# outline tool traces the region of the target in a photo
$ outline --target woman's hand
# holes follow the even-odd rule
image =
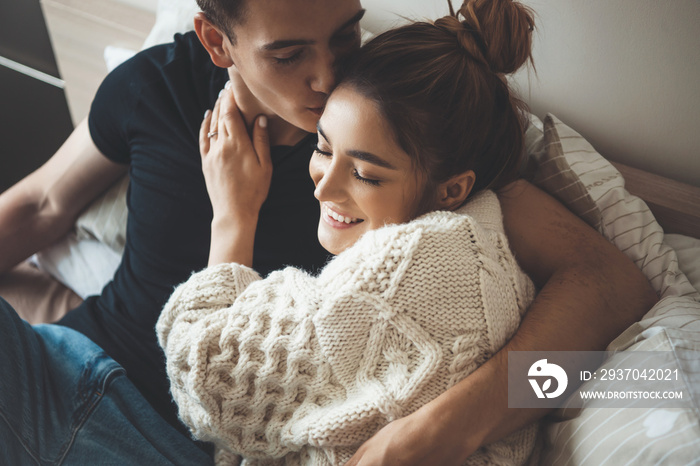
[[[251,140],[242,116],[237,108],[232,90],[227,86],[219,97],[212,112],[207,112],[201,126],[199,141],[202,160],[202,168],[214,214],[214,221],[228,219],[239,221],[257,220],[258,213],[268,194],[272,172],[266,116],[259,116],[255,121]]]
[[[201,126],[199,140],[203,172],[213,211],[209,265],[231,262],[252,266],[254,239],[260,209],[268,194],[272,173],[266,116],[259,116],[255,121],[251,140],[242,116],[237,108],[232,90],[227,85],[219,97],[212,112],[207,112]]]

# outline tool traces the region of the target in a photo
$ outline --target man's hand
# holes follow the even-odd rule
[[[435,400],[410,415],[392,422],[384,427],[362,445],[345,466],[422,466],[427,465],[458,466],[464,463],[465,459],[478,448],[478,442],[471,442],[461,434],[459,429],[451,428],[447,419],[442,419],[434,414],[441,409],[436,404],[441,400]]]

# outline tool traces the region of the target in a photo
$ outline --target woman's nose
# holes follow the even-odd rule
[[[316,185],[314,192],[315,198],[320,201],[330,201],[339,202],[345,199],[345,192],[342,186],[342,183],[337,170],[331,162],[322,167],[316,167],[316,176],[313,177]]]

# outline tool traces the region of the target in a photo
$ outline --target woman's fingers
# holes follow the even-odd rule
[[[219,121],[219,117],[222,97],[224,93],[224,89],[220,93],[218,98],[215,104],[212,112],[208,134],[218,133]]]
[[[272,164],[270,156],[270,150],[268,130],[267,125],[268,121],[266,115],[260,115],[257,119],[253,131],[253,146],[259,162],[261,166],[267,170],[272,170]]]
[[[219,123],[218,130],[221,134],[230,135],[235,141],[240,142],[250,138],[243,118],[236,104],[233,92],[229,87],[226,87],[219,99],[220,103]]]
[[[212,113],[211,110],[206,110],[203,120],[200,126],[199,139],[200,153],[203,158],[209,151],[210,149],[210,139],[208,135],[211,122]]]

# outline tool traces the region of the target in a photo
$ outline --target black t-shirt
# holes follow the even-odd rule
[[[208,257],[212,212],[202,173],[198,142],[198,132],[205,110],[211,108],[228,78],[226,71],[214,65],[194,33],[176,36],[174,43],[155,47],[140,53],[108,75],[97,92],[89,117],[90,135],[100,151],[111,160],[130,165],[130,183],[127,196],[128,214],[126,245],[120,266],[100,296],[90,297],[58,323],[83,332],[126,368],[128,376],[162,416],[181,429],[170,394],[164,367],[164,356],[157,344],[154,327],[163,306],[176,285],[185,281],[191,273],[206,267]],[[320,208],[313,196],[313,185],[307,169],[316,135],[309,135],[294,147],[272,147],[273,175],[269,195],[261,210],[256,234],[253,267],[262,274],[290,265],[314,272],[324,264],[328,256],[318,242],[316,233]]]

